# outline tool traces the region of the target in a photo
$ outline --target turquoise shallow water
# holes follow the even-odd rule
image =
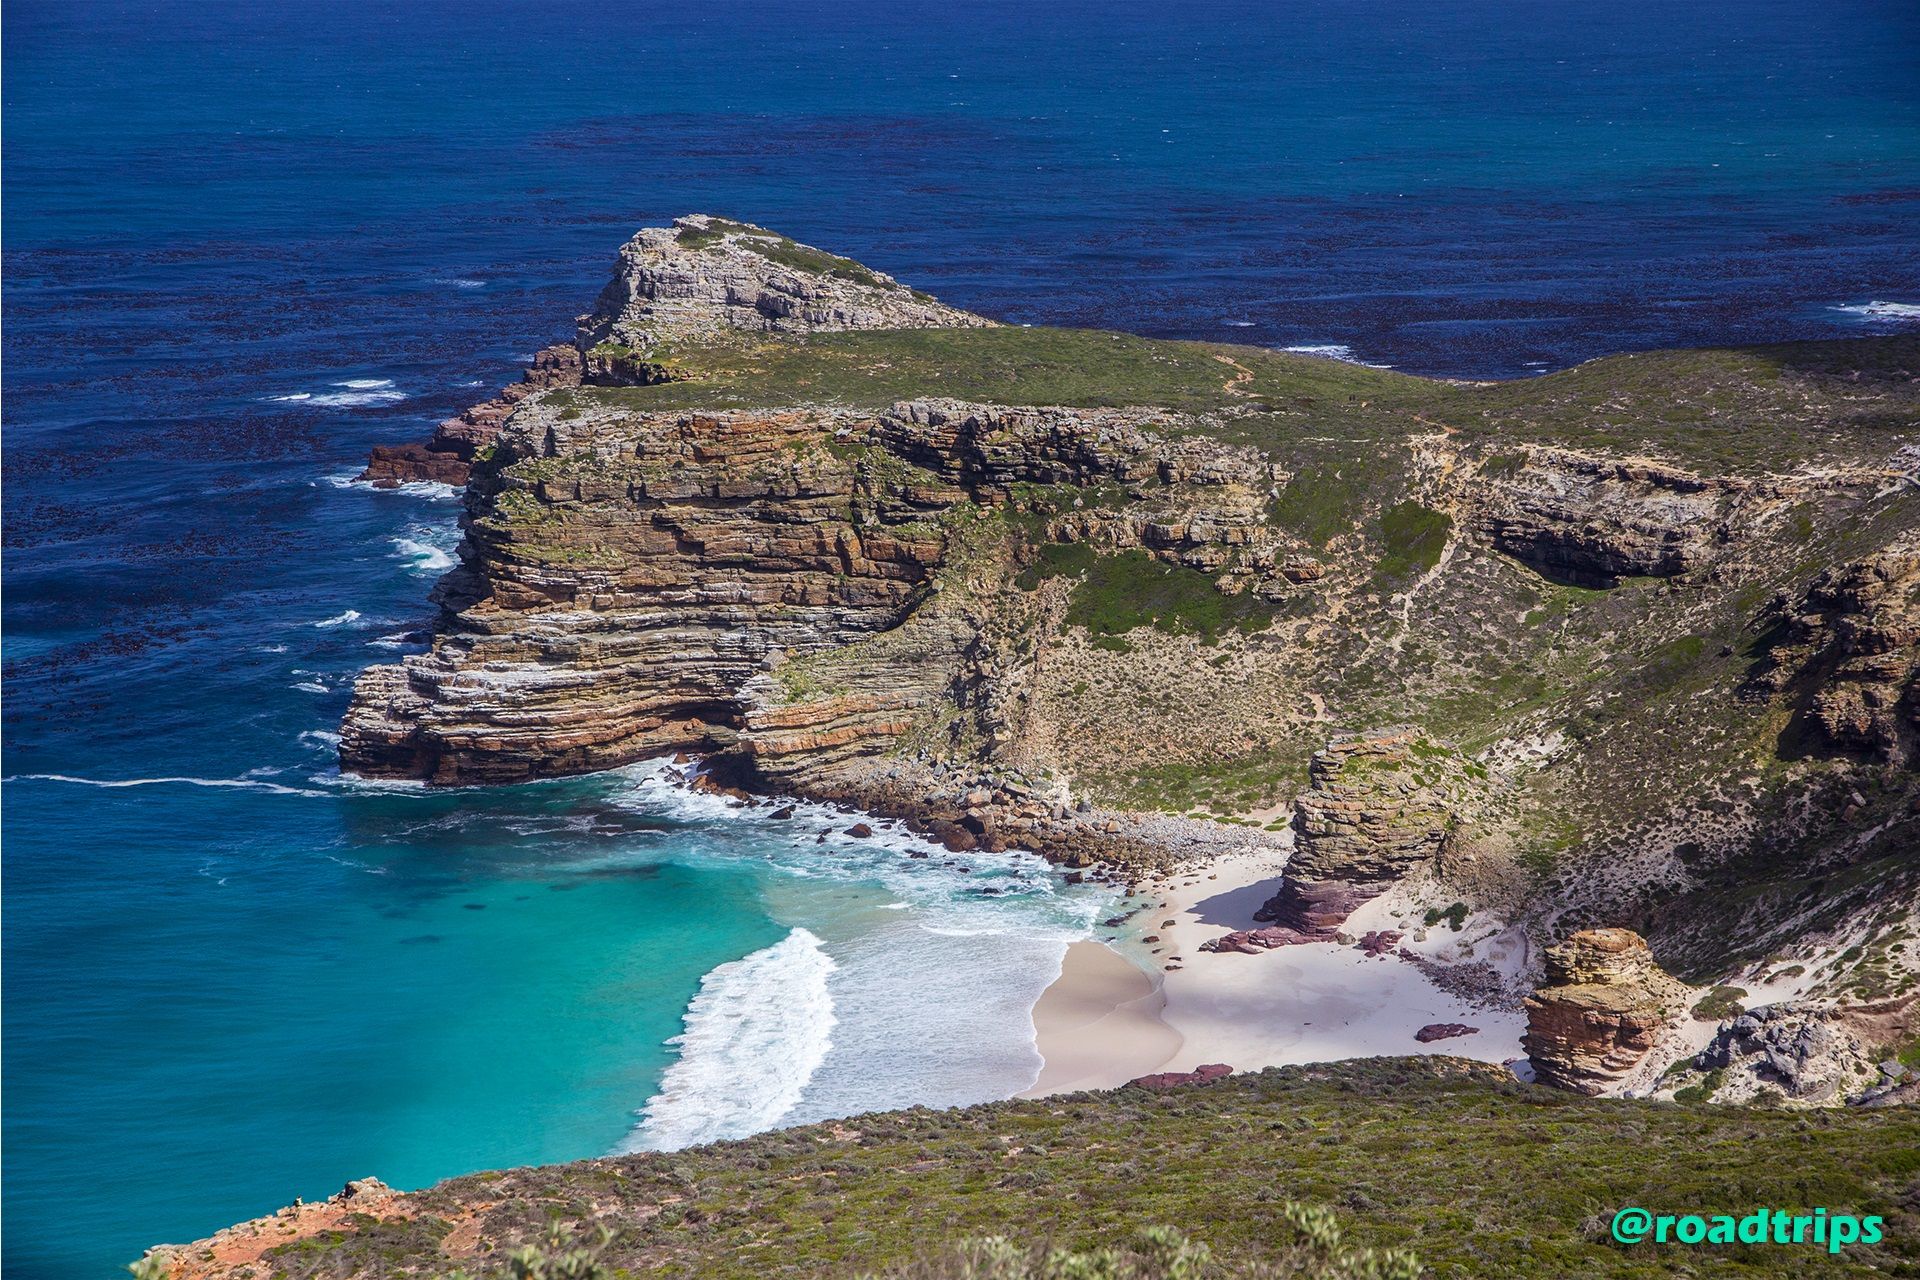
[[[453,543],[454,505],[430,494],[374,494],[338,484],[374,444],[408,440],[500,385],[591,300],[630,231],[696,209],[767,223],[1000,318],[1320,349],[1447,376],[1527,376],[1617,349],[1902,331],[1920,295],[1920,8],[1875,0],[1519,5],[1483,0],[1114,0],[1098,3],[741,0],[589,10],[517,0],[293,0],[249,7],[166,0],[4,0],[5,367],[4,1266],[10,1276],[104,1275],[153,1240],[182,1240],[369,1173],[398,1183],[853,1109],[1013,1090],[1032,1072],[1024,1009],[1092,904],[1041,890],[987,900],[968,874],[699,804],[638,774],[445,796],[354,790],[330,773],[331,742],[353,671],[406,649]],[[758,1046],[755,1071],[716,1071],[702,1055],[729,1027]]]

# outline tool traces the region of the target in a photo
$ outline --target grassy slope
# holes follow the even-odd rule
[[[902,399],[939,396],[998,403],[1097,406],[1151,405],[1192,412],[1227,411],[1232,417],[1215,427],[1221,435],[1286,451],[1316,441],[1354,442],[1446,427],[1489,441],[1553,441],[1615,452],[1645,449],[1720,469],[1778,468],[1821,455],[1845,458],[1883,456],[1888,437],[1911,429],[1920,410],[1920,339],[1893,338],[1786,344],[1729,350],[1669,351],[1606,358],[1541,378],[1486,385],[1444,382],[1261,348],[1155,340],[1095,330],[999,328],[822,334],[803,338],[741,338],[728,344],[652,354],[693,379],[651,387],[581,390],[582,400],[640,409],[760,407],[815,403],[874,408]]]
[[[1289,1236],[1280,1217],[1286,1200],[1334,1206],[1353,1244],[1414,1248],[1438,1276],[1608,1277],[1719,1276],[1920,1275],[1915,1189],[1920,1169],[1920,1119],[1911,1108],[1804,1114],[1594,1100],[1494,1079],[1493,1069],[1446,1060],[1371,1060],[1324,1068],[1277,1070],[1162,1095],[1133,1090],[933,1112],[922,1109],[861,1117],[692,1151],[461,1177],[416,1196],[422,1220],[314,1240],[283,1250],[280,1264],[293,1273],[344,1274],[346,1264],[441,1268],[435,1242],[455,1223],[499,1249],[537,1233],[548,1220],[597,1221],[617,1232],[608,1259],[634,1276],[852,1276],[924,1257],[951,1241],[993,1233],[1083,1247],[1124,1240],[1143,1224],[1174,1224],[1232,1259],[1257,1259]],[[1618,1248],[1605,1239],[1611,1211],[1632,1204],[1658,1213],[1811,1206],[1888,1216],[1890,1242],[1835,1263],[1811,1251],[1771,1246]]]

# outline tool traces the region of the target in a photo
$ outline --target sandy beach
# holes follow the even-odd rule
[[[1181,1050],[1181,1036],[1163,1020],[1164,996],[1157,978],[1115,949],[1098,941],[1084,940],[1069,945],[1059,978],[1043,993],[1033,1012],[1036,1041],[1045,1063],[1038,1079],[1022,1096],[1032,1097],[1115,1085],[1152,1071]]]
[[[1440,989],[1414,964],[1391,954],[1379,958],[1334,942],[1285,947],[1254,955],[1200,952],[1201,942],[1254,925],[1253,914],[1277,889],[1285,855],[1243,855],[1148,885],[1137,902],[1142,908],[1113,942],[1078,941],[1034,1011],[1038,1048],[1047,1065],[1027,1096],[1116,1086],[1150,1072],[1185,1070],[1216,1061],[1243,1072],[1271,1066],[1389,1054],[1442,1053],[1499,1062],[1517,1058],[1524,1019],[1518,1008],[1486,1009]],[[1407,931],[1406,947],[1441,960],[1482,959],[1504,973],[1525,965],[1525,943],[1492,923],[1457,934],[1443,925],[1417,940],[1399,896],[1390,894],[1369,904],[1349,922],[1355,936],[1375,928]],[[1423,1044],[1414,1033],[1435,1022],[1477,1027],[1476,1033]]]

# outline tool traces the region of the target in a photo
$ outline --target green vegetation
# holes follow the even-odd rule
[[[274,1261],[281,1274],[439,1274],[487,1255],[444,1256],[440,1240],[480,1238],[495,1256],[547,1238],[553,1224],[614,1233],[598,1261],[618,1275],[673,1277],[850,1277],[935,1265],[957,1242],[1001,1236],[1071,1253],[1097,1253],[1133,1241],[1144,1224],[1166,1224],[1203,1243],[1227,1274],[1284,1259],[1300,1242],[1299,1204],[1332,1205],[1340,1215],[1340,1249],[1417,1250],[1434,1277],[1572,1276],[1635,1280],[1673,1275],[1672,1247],[1612,1245],[1605,1227],[1612,1209],[1635,1204],[1656,1213],[1818,1203],[1889,1216],[1888,1241],[1818,1261],[1824,1275],[1902,1274],[1920,1265],[1908,1188],[1920,1171],[1920,1118],[1909,1107],[1804,1113],[1593,1099],[1516,1083],[1497,1069],[1450,1059],[1379,1060],[1269,1071],[1164,1094],[1135,1090],[864,1116],[699,1149],[474,1175],[411,1196],[414,1221],[362,1222],[316,1245],[287,1247]],[[1699,1276],[1782,1277],[1804,1275],[1810,1254],[1771,1245],[1689,1250],[1683,1261]]]
[[[1272,501],[1268,517],[1277,526],[1295,534],[1316,548],[1325,549],[1334,539],[1353,530],[1357,513],[1368,490],[1368,469],[1352,461],[1312,465],[1296,473]]]
[[[1729,473],[1779,469],[1815,457],[1880,459],[1920,412],[1920,338],[1885,338],[1783,344],[1728,350],[1670,351],[1611,357],[1543,377],[1499,383],[1456,384],[1290,353],[1218,344],[1153,340],[1108,331],[1009,327],[984,329],[877,331],[785,337],[750,335],[675,352],[678,382],[639,388],[587,388],[571,393],[589,402],[638,408],[767,407],[814,403],[880,408],[900,399],[937,395],[999,403],[1153,407],[1221,415],[1206,431],[1286,456],[1307,442],[1396,440],[1442,428],[1491,450],[1484,464],[1496,474],[1511,474],[1525,464],[1516,444],[1559,444],[1620,454],[1646,453]],[[1355,490],[1379,455],[1337,457],[1316,446],[1317,456],[1284,492],[1275,518],[1322,541],[1339,532],[1333,513],[1350,509],[1337,495],[1312,492],[1331,484]],[[858,264],[737,224],[753,250],[785,265],[878,282]],[[690,244],[709,234],[682,230]]]
[[[677,243],[690,248],[704,248],[719,242],[727,234],[751,234],[772,235],[753,225],[722,218],[715,217],[709,219],[707,228],[683,227],[677,231],[675,237]]]
[[[1170,565],[1139,549],[1103,554],[1083,543],[1043,545],[1035,562],[1016,576],[1016,584],[1029,591],[1050,576],[1079,576],[1066,617],[1067,624],[1084,626],[1097,637],[1117,637],[1145,625],[1172,634],[1194,634],[1211,645],[1228,629],[1259,631],[1273,620],[1273,606],[1256,596],[1221,594],[1208,574],[1180,565]]]
[[[1427,388],[1422,380],[1304,356],[1199,343],[1159,341],[1106,331],[1004,327],[830,333],[778,337],[742,334],[726,343],[675,350],[688,381],[638,388],[584,388],[572,394],[595,402],[631,408],[768,407],[818,402],[876,409],[915,396],[950,396],[987,402],[1108,407],[1143,405],[1197,411],[1249,403],[1223,390],[1233,371],[1214,357],[1226,352],[1257,373],[1255,383],[1318,403],[1365,400],[1383,387]]]
[[[1146,1227],[1126,1244],[1085,1250],[1039,1247],[996,1236],[964,1242],[940,1259],[887,1272],[889,1280],[1242,1280],[1419,1280],[1424,1271],[1416,1253],[1350,1248],[1344,1245],[1337,1215],[1323,1207],[1289,1204],[1282,1209],[1294,1239],[1284,1252],[1251,1266],[1218,1263],[1208,1246],[1169,1226]]]
[[[1744,1001],[1748,994],[1745,989],[1731,986],[1717,986],[1692,1007],[1691,1014],[1694,1019],[1701,1021],[1716,1022],[1735,1016],[1744,1011]]]
[[[1378,576],[1389,581],[1400,581],[1431,570],[1438,564],[1452,528],[1452,518],[1448,515],[1410,501],[1399,503],[1384,513],[1380,520],[1380,535],[1385,551],[1377,567]]]
[[[1444,909],[1431,908],[1424,915],[1423,922],[1426,927],[1431,928],[1445,921],[1453,931],[1459,931],[1463,926],[1465,920],[1470,913],[1470,909],[1465,903],[1457,902]]]
[[[1717,1069],[1708,1072],[1695,1084],[1676,1090],[1674,1094],[1675,1101],[1682,1104],[1695,1104],[1709,1102],[1718,1091],[1724,1079],[1724,1071]]]

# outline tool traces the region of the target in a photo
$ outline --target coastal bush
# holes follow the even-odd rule
[[[1072,1250],[1020,1244],[999,1235],[963,1241],[938,1260],[887,1272],[888,1280],[1418,1280],[1424,1269],[1416,1254],[1398,1250],[1354,1249],[1344,1246],[1338,1220],[1329,1209],[1286,1202],[1281,1213],[1293,1237],[1280,1252],[1255,1262],[1219,1262],[1209,1247],[1171,1226],[1146,1227],[1128,1244],[1089,1250]]]
[[[1408,501],[1397,504],[1382,515],[1380,522],[1381,536],[1385,551],[1377,567],[1378,576],[1389,581],[1402,580],[1433,569],[1439,562],[1452,528],[1452,517],[1414,502]]]
[[[584,1241],[576,1230],[555,1221],[539,1242],[512,1251],[500,1265],[476,1274],[460,1269],[446,1274],[441,1280],[615,1280],[615,1271],[601,1259],[615,1234],[603,1225],[597,1226]]]
[[[1744,1011],[1744,1000],[1748,993],[1742,988],[1730,986],[1717,986],[1692,1007],[1691,1014],[1696,1021],[1717,1022],[1723,1019],[1736,1016]]]
[[[1185,566],[1168,564],[1143,551],[1129,550],[1117,554],[1094,556],[1087,562],[1082,582],[1075,588],[1066,617],[1068,624],[1084,626],[1097,636],[1118,636],[1147,625],[1171,634],[1192,634],[1211,644],[1229,627],[1249,632],[1262,629],[1272,621],[1273,609],[1266,601],[1249,595],[1222,595],[1208,575]]]

